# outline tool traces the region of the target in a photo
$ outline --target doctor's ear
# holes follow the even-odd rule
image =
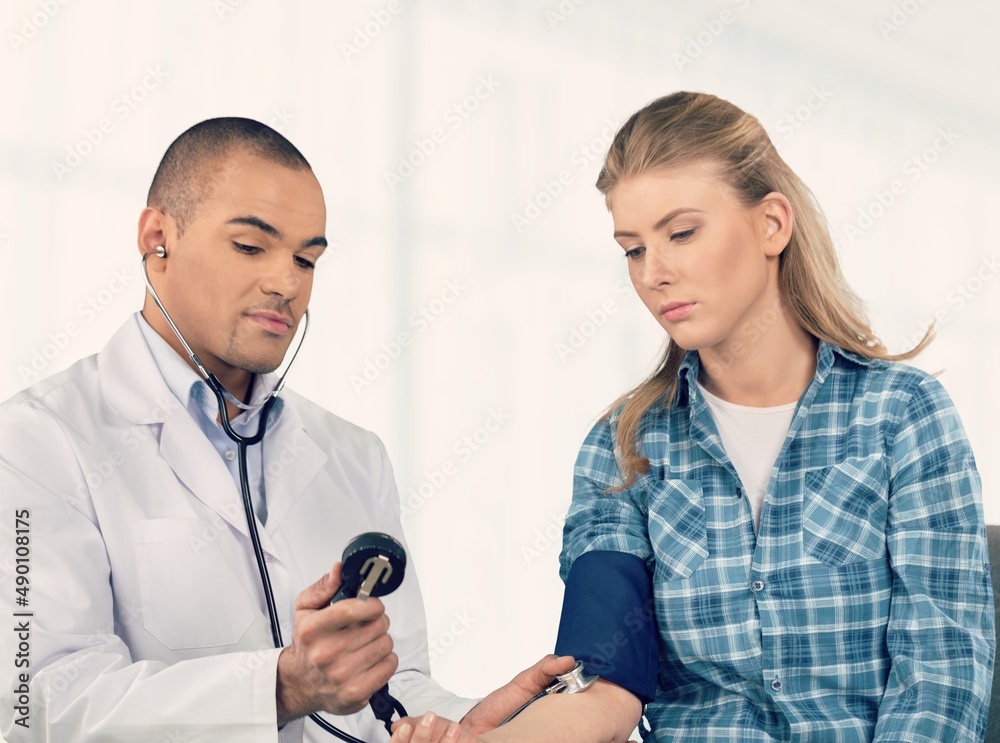
[[[138,247],[141,255],[147,255],[151,258],[156,257],[165,258],[169,253],[165,247],[174,236],[175,226],[172,219],[162,211],[153,207],[147,207],[141,212],[138,223]],[[158,261],[148,261],[150,270],[162,270],[164,266]]]

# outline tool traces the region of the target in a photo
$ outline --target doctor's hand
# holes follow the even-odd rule
[[[462,729],[459,724],[437,716],[431,711],[418,718],[403,718],[392,725],[393,733],[389,743],[480,743],[484,740]]]
[[[387,683],[397,668],[398,662],[388,630],[390,624],[382,603],[377,597],[363,601],[348,599],[328,605],[341,585],[341,563],[337,563],[329,573],[297,595],[291,643],[279,655],[277,667],[276,701],[279,727],[294,719],[318,711],[324,711],[337,715],[351,714],[362,709],[375,691]]]
[[[486,697],[463,717],[461,724],[438,717],[431,711],[418,718],[405,718],[393,724],[393,733],[390,743],[476,743],[487,739],[476,736],[494,729],[522,705],[541,691],[552,682],[557,674],[565,673],[573,668],[575,661],[571,656],[558,657],[550,654],[528,669],[520,673],[510,682]]]
[[[520,707],[554,681],[556,675],[566,673],[574,667],[575,659],[570,656],[558,657],[550,653],[532,666],[518,674],[509,682],[482,699],[462,720],[462,727],[474,734],[482,733],[496,728]]]
[[[442,718],[438,718],[434,713],[429,712],[419,718],[405,718],[394,723],[390,743],[485,743],[489,740],[499,740],[495,737],[500,731],[480,737],[471,734],[456,723]],[[521,740],[546,740],[523,732],[503,737],[502,741]],[[629,743],[638,743],[630,740]]]

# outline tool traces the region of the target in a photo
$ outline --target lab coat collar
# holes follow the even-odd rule
[[[114,411],[132,423],[152,426],[163,424],[158,438],[160,453],[177,477],[196,497],[244,536],[249,537],[239,491],[228,469],[191,415],[166,384],[142,335],[137,313],[119,329],[98,356],[98,368],[105,400]],[[262,544],[269,553],[273,551],[262,537]]]
[[[249,539],[240,493],[228,469],[189,413],[166,385],[141,334],[136,314],[118,330],[98,356],[98,368],[105,399],[112,410],[133,424],[153,425],[161,423],[160,452],[177,476],[194,495]],[[279,418],[271,423],[272,431],[265,439],[264,460],[266,491],[269,512],[266,530],[260,529],[262,547],[273,556],[277,554],[267,532],[272,534],[328,458],[307,433],[295,406],[286,405]]]
[[[184,408],[166,384],[157,368],[140,331],[136,313],[111,338],[105,347],[98,355],[97,362],[103,393],[106,401],[113,411],[132,423],[140,424],[162,423],[175,412]]]
[[[149,324],[140,312],[135,315],[136,322],[149,350],[155,365],[168,388],[193,416],[204,415],[206,422],[218,421],[219,409],[217,399],[204,378],[172,347]],[[280,377],[276,372],[252,376],[251,398],[231,422],[235,430],[245,435],[256,431],[256,421],[264,404],[270,397]],[[283,402],[279,396],[270,410],[269,420],[280,416]]]

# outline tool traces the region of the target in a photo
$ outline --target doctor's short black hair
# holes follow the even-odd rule
[[[192,126],[175,139],[167,149],[155,173],[147,198],[147,206],[158,208],[174,218],[181,234],[203,200],[225,186],[229,179],[238,175],[233,168],[221,165],[220,161],[233,151],[243,151],[296,170],[312,169],[307,160],[291,142],[271,127],[252,119],[237,117],[222,117],[205,120]]]

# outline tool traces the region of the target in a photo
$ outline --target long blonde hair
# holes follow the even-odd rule
[[[873,330],[862,303],[843,277],[828,225],[810,190],[781,159],[759,120],[723,99],[704,93],[678,92],[656,100],[631,116],[616,134],[595,185],[610,204],[610,191],[622,180],[655,170],[705,161],[719,164],[722,176],[748,207],[758,204],[768,193],[779,192],[789,200],[794,217],[790,241],[779,258],[779,285],[784,308],[800,326],[815,337],[870,359],[907,360],[923,350],[933,337],[933,326],[912,350],[891,355]],[[677,391],[678,372],[686,352],[669,339],[656,371],[643,382],[616,400],[603,416],[606,421],[619,409],[615,446],[624,482],[620,489],[631,486],[637,476],[648,471],[650,462],[639,450],[640,426],[645,415],[653,406],[671,407]]]

